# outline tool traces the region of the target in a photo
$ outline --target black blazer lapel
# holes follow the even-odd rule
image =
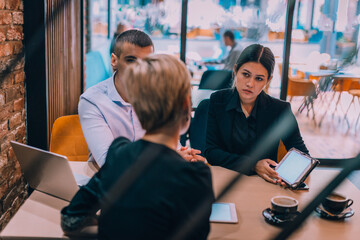
[[[268,95],[263,92],[261,92],[259,96],[259,100],[258,105],[256,121],[257,143],[265,136],[273,131],[274,126],[272,125],[277,123],[276,119],[277,112],[274,108],[272,103],[272,99]],[[276,155],[279,142],[280,138],[270,138],[270,142],[265,143],[267,144],[271,144],[270,148],[266,152],[262,158],[270,158],[276,161]]]
[[[260,137],[269,130],[269,126],[272,122],[273,116],[273,112],[271,109],[271,104],[268,103],[272,100],[263,92],[261,92],[258,97],[259,99],[257,104],[256,121],[256,129],[257,139],[259,140]]]
[[[222,101],[217,104],[216,103],[217,111],[218,115],[216,117],[221,125],[220,129],[221,133],[221,135],[223,138],[224,146],[229,152],[233,152],[234,147],[233,144],[234,144],[232,140],[232,131],[234,122],[235,110],[228,107],[229,103],[232,98],[236,98],[236,93],[233,92],[235,91],[230,91],[225,93],[223,97],[224,101]]]
[[[232,132],[234,120],[235,112],[234,110],[227,111],[226,112],[225,107],[222,108],[224,112],[219,116],[220,120],[222,123],[224,131],[222,131],[222,135],[224,139],[225,145],[228,149],[229,151],[233,152],[234,147],[233,145],[232,136]]]

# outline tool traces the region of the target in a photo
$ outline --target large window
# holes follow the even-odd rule
[[[110,65],[110,45],[115,33],[118,33],[127,29],[136,28],[144,31],[151,36],[155,46],[155,52],[159,53],[162,52],[179,55],[180,49],[180,34],[181,12],[181,0],[152,1],[140,0],[131,1],[125,0],[91,0],[89,5],[90,9],[90,19],[88,28],[91,31],[87,33],[90,38],[91,47],[87,52],[99,52],[106,68],[106,74],[102,77],[111,75],[112,71]]]
[[[276,60],[273,78],[268,91],[272,96],[279,97],[281,85],[281,65],[283,61],[286,18],[287,0],[188,0],[186,40],[186,62],[190,70],[194,71],[194,78],[200,78],[202,73],[207,67],[199,67],[202,62],[213,60],[219,61],[229,53],[230,47],[225,46],[222,35],[227,30],[232,30],[235,35],[235,39],[243,48],[253,43],[260,43],[270,48],[274,53]],[[312,81],[320,79],[310,78],[311,73],[324,69],[335,69],[356,72],[360,73],[359,67],[355,64],[357,59],[351,57],[356,53],[359,31],[359,0],[297,0],[295,4],[291,42],[289,75],[300,79]],[[151,36],[155,45],[155,52],[174,54],[180,57],[181,13],[182,0],[88,0],[90,8],[90,17],[86,29],[91,29],[87,34],[90,38],[91,46],[90,51],[100,51],[110,74],[110,57],[109,48],[113,35],[117,30],[117,26],[120,22],[127,28],[137,28],[143,30]],[[343,94],[340,103],[344,99],[343,105],[336,106],[330,102],[325,101],[335,94],[331,93],[323,98],[324,102],[318,104],[319,99],[315,100],[317,115],[317,122],[327,112],[335,114],[332,119],[324,118],[324,124],[334,125],[333,119],[338,119],[340,128],[345,129],[344,113],[349,104],[348,95]],[[302,102],[302,97],[291,102],[295,112]],[[348,116],[352,132],[357,115]],[[329,110],[319,109],[322,103]],[[357,113],[357,109],[351,106],[350,111]],[[335,111],[335,107],[341,108]]]

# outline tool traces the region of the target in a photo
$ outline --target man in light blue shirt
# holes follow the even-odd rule
[[[111,54],[111,63],[114,73],[112,77],[88,89],[80,97],[78,108],[79,116],[83,132],[90,151],[89,161],[95,161],[100,168],[105,162],[108,149],[115,138],[122,136],[127,138],[132,141],[142,138],[145,132],[142,128],[137,116],[132,107],[127,100],[127,95],[124,89],[124,80],[122,76],[125,68],[139,58],[143,58],[153,53],[154,49],[153,42],[147,34],[139,30],[132,29],[124,32],[118,36],[116,40],[114,53]],[[201,156],[197,155],[200,151],[193,149],[185,149],[180,153],[186,160],[204,160]]]
[[[143,58],[154,52],[153,43],[149,36],[143,32],[138,30],[129,30],[121,34],[121,41],[116,41],[114,53],[111,54],[111,65],[114,70],[113,76],[106,80],[88,89],[80,97],[78,108],[80,120],[83,132],[90,151],[89,161],[94,161],[101,167],[105,162],[108,149],[114,139],[120,136],[126,137],[133,142],[141,138],[145,132],[142,128],[132,107],[127,101],[126,93],[124,91],[122,75],[127,65],[132,63],[138,58]]]
[[[131,105],[123,100],[116,90],[114,82],[114,75],[108,79],[88,89],[85,93],[81,95],[79,103],[79,115],[82,127],[90,152],[89,161],[95,161],[100,166],[104,165],[107,152],[107,150],[115,138],[119,136],[124,136],[132,141],[138,140],[143,136],[145,132],[142,128],[140,123]]]

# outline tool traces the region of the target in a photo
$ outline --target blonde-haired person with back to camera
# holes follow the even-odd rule
[[[190,76],[184,64],[174,57],[162,54],[147,57],[138,60],[127,68],[124,74],[126,81],[124,82],[125,90],[142,126],[147,133],[139,140],[132,142],[123,137],[116,138],[111,145],[104,165],[88,184],[80,189],[68,206],[62,210],[62,228],[68,234],[76,234],[90,222],[94,222],[96,212],[101,209],[98,226],[100,239],[169,239],[183,232],[186,224],[193,219],[199,207],[205,207],[206,213],[195,222],[191,224],[191,228],[182,239],[206,239],[210,229],[209,218],[211,211],[211,205],[214,199],[210,169],[202,162],[188,162],[181,157],[176,150],[180,134],[185,132],[189,128],[191,108]],[[112,193],[121,189],[128,189],[118,197]],[[134,181],[122,180],[130,176],[138,176]]]
[[[252,44],[243,50],[236,63],[233,69],[234,73],[234,79],[233,88],[219,91],[211,95],[208,117],[205,153],[208,162],[213,165],[219,165],[248,175],[253,174],[257,174],[268,182],[284,184],[272,166],[276,166],[278,146],[281,139],[287,150],[294,147],[308,154],[308,151],[301,136],[298,125],[289,103],[272,97],[266,94],[263,90],[271,81],[274,68],[275,60],[273,53],[270,49],[259,44]],[[259,147],[259,142],[277,126],[285,118],[290,130],[280,137],[275,137],[276,134],[269,138],[270,140]],[[252,169],[246,169],[247,161],[251,160],[251,153],[262,153],[257,160],[256,166]],[[262,151],[265,147],[266,151]]]

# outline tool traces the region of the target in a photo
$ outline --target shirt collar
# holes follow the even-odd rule
[[[235,110],[239,105],[240,107],[240,100],[238,92],[236,88],[233,88],[233,94],[232,94],[229,102],[226,107],[227,112],[228,111],[231,110]]]
[[[124,101],[116,89],[114,81],[115,81],[115,74],[118,72],[116,71],[115,71],[112,76],[109,82],[108,83],[108,95],[110,99],[114,102],[119,102],[123,105],[126,106],[130,106],[131,104]]]
[[[255,102],[255,104],[250,115],[251,116],[255,119],[256,119],[256,116],[257,108],[259,100],[259,96],[258,96]]]
[[[238,92],[236,88],[233,89],[234,93],[231,97],[229,102],[227,105],[226,109],[227,111],[231,110],[235,110],[239,112],[243,113],[240,102],[240,98]],[[255,104],[253,109],[251,112],[250,116],[251,116],[256,119],[256,115],[257,107],[259,99],[259,96],[258,96],[255,102]]]

